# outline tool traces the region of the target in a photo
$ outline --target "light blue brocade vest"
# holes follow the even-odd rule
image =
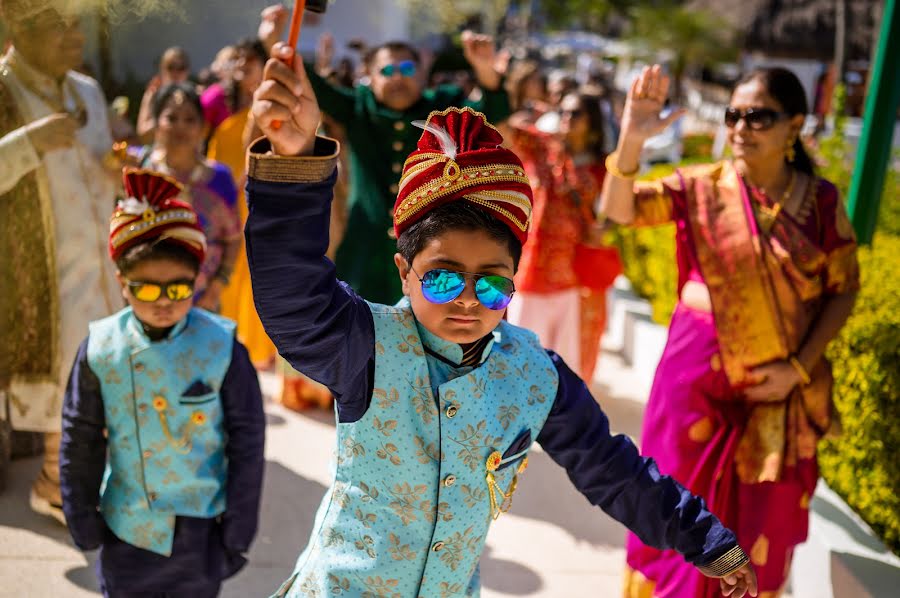
[[[173,329],[167,339],[151,343],[129,307],[114,315],[91,324],[87,352],[89,365],[100,381],[108,435],[108,455],[101,493],[101,511],[107,524],[117,537],[130,544],[166,556],[171,555],[176,515],[213,518],[224,511],[227,464],[224,451],[226,439],[221,401],[219,391],[231,361],[235,324],[196,307]]]
[[[533,333],[501,322],[488,358],[478,367],[438,386],[438,397],[434,395],[419,330],[409,307],[401,304],[396,307],[371,305],[375,327],[375,376],[370,408],[358,422],[337,424],[336,480],[321,504],[309,544],[299,558],[294,575],[283,585],[276,596],[342,596],[348,598],[383,596],[393,598],[461,596],[474,597],[480,594],[478,564],[492,517],[486,463],[492,452],[507,453],[525,438],[536,439],[556,398],[558,373]],[[527,442],[494,472],[498,488],[506,492],[531,443]]]

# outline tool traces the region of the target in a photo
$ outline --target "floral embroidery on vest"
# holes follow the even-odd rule
[[[491,473],[502,494],[512,495],[531,440],[537,436],[550,411],[558,382],[556,370],[533,334],[502,322],[486,361],[474,369],[433,387],[420,331],[408,307],[371,305],[376,333],[375,355],[376,367],[370,407],[357,422],[338,424],[335,481],[320,506],[309,544],[298,559],[295,580],[282,586],[284,596],[361,596],[373,598],[395,596],[478,596],[479,588],[478,563],[493,514],[486,468],[488,456],[498,451],[504,464]],[[529,442],[510,459],[501,457],[523,435]],[[508,499],[496,493],[499,504],[508,508]]]

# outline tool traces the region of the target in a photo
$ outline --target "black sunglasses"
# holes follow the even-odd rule
[[[726,108],[724,115],[724,122],[727,127],[731,128],[735,127],[740,120],[744,120],[749,129],[756,130],[766,130],[770,128],[779,120],[790,117],[787,113],[781,112],[768,108],[749,108],[745,110],[740,110],[730,106]]]

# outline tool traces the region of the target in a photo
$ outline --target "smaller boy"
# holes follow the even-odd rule
[[[696,583],[705,596],[757,594],[755,573],[734,535],[687,489],[660,473],[652,459],[643,459],[628,438],[610,434],[609,422],[587,388],[558,355],[541,347],[535,334],[501,320],[515,290],[513,279],[532,218],[532,191],[519,158],[502,147],[502,137],[481,113],[455,107],[429,115],[416,151],[405,161],[393,214],[398,250],[394,261],[405,297],[395,307],[367,302],[335,278],[334,266],[325,256],[337,147],[333,141],[314,135],[320,117],[316,98],[300,63],[291,68],[271,59],[253,104],[254,119],[268,138],[251,145],[248,172],[249,217],[245,231],[255,302],[265,328],[285,358],[333,392],[338,420],[335,479],[321,504],[309,543],[276,596],[300,597],[477,598],[480,594],[479,562],[491,522],[507,511],[535,442],[567,472],[574,486],[588,499],[657,548],[675,550],[696,567]],[[284,44],[274,45],[274,57],[287,59],[293,51]],[[587,589],[581,595],[598,595],[597,589]]]
[[[107,318],[92,323],[74,362],[64,400],[60,462],[63,508],[75,545],[84,550],[101,549],[96,569],[104,596],[212,597],[218,595],[221,582],[241,569],[257,526],[264,462],[264,416],[258,378],[244,346],[234,338],[234,323],[192,306],[193,286],[206,249],[206,240],[192,206],[174,198],[181,192],[178,183],[153,172],[130,170],[125,173],[126,200],[120,201],[110,221],[109,254],[116,264],[123,295],[130,306]]]

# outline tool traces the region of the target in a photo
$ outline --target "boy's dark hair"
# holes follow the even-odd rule
[[[159,89],[154,96],[152,107],[152,114],[154,121],[158,121],[169,100],[178,92],[182,93],[185,99],[197,112],[202,119],[204,114],[203,107],[198,93],[194,84],[189,82],[181,82],[168,84]]]
[[[197,256],[179,243],[163,239],[164,240],[153,240],[138,244],[128,250],[115,262],[120,273],[126,275],[140,263],[152,260],[168,260],[182,264],[192,269],[195,273],[199,272],[200,262]]]
[[[415,47],[408,43],[403,41],[390,41],[368,49],[364,55],[363,60],[366,67],[370,67],[377,53],[382,49],[386,49],[394,53],[399,53],[404,52],[410,54],[411,58],[417,65],[421,65],[421,57],[419,52]]]
[[[513,260],[514,270],[517,270],[523,246],[505,223],[468,201],[454,201],[439,207],[430,212],[426,216],[403,231],[397,239],[398,251],[408,264],[412,264],[413,259],[435,237],[452,230],[476,231],[481,230],[497,241],[506,244]]]

